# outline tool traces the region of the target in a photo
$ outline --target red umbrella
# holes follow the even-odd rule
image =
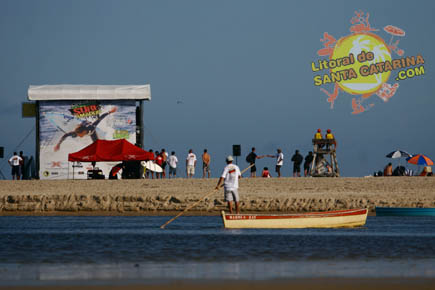
[[[434,164],[432,160],[428,157],[422,154],[416,154],[418,155],[414,155],[414,156],[407,159],[407,162],[412,164],[419,165],[431,166]]]

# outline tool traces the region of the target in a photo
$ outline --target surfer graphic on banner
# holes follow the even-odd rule
[[[54,151],[58,151],[63,141],[69,137],[75,138],[78,137],[90,136],[93,142],[94,142],[99,139],[96,130],[97,127],[100,122],[108,115],[117,111],[117,107],[113,107],[112,109],[105,113],[97,117],[95,121],[92,122],[88,120],[85,120],[78,125],[73,131],[67,132],[62,136],[58,142],[54,147]]]

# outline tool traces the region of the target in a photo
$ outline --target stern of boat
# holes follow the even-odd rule
[[[222,210],[221,213],[222,218],[224,225],[225,229],[226,227],[226,220],[225,211]]]

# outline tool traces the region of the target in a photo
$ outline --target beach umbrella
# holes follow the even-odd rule
[[[412,154],[409,154],[408,152],[401,150],[398,150],[391,152],[385,156],[388,158],[394,158],[392,159],[400,158],[407,158],[412,157]],[[399,166],[400,164],[400,159],[399,160]]]
[[[405,151],[401,150],[397,150],[395,151],[394,151],[386,155],[387,158],[400,158],[404,157],[409,158],[407,157],[411,157],[413,156]]]
[[[420,165],[431,166],[434,164],[432,160],[428,157],[422,154],[418,154],[411,157],[407,158],[407,162],[411,164]]]

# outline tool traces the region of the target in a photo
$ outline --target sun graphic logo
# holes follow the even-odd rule
[[[334,108],[334,103],[340,91],[356,96],[352,100],[353,114],[359,114],[374,106],[373,102],[364,106],[363,102],[374,94],[386,102],[394,95],[399,87],[399,83],[389,84],[388,82],[392,71],[402,69],[395,78],[397,81],[416,76],[424,75],[424,58],[420,55],[393,59],[393,54],[403,57],[404,50],[398,47],[400,40],[394,37],[405,37],[405,32],[401,29],[391,25],[384,26],[383,31],[392,36],[387,44],[376,32],[380,31],[370,26],[368,12],[366,16],[362,11],[356,11],[354,16],[351,20],[350,34],[337,40],[326,31],[321,41],[325,46],[316,53],[320,56],[327,56],[328,60],[323,59],[312,63],[312,71],[316,72],[328,69],[329,73],[314,76],[314,84],[318,86],[333,83],[335,88],[331,93],[323,88],[319,89],[328,96],[327,100]]]
[[[370,75],[365,77],[361,75],[360,70],[363,65],[372,64],[382,61],[391,61],[391,55],[387,46],[381,38],[372,34],[355,34],[340,39],[337,43],[331,56],[332,59],[342,58],[351,54],[355,56],[360,55],[360,59],[364,56],[368,56],[370,60],[362,62],[357,61],[347,67],[353,69],[357,75],[355,78],[345,80],[338,83],[339,87],[344,91],[350,94],[360,94],[362,95],[375,92],[380,89],[383,83],[386,83],[390,75],[391,71]],[[331,69],[332,72],[336,72],[340,70],[340,68]],[[373,52],[368,54],[360,54],[364,52]]]

